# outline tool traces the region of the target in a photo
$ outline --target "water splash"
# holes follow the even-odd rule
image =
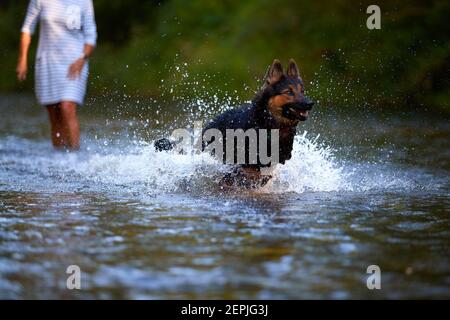
[[[145,185],[148,192],[175,192],[181,190],[199,192],[207,192],[214,185],[216,190],[220,190],[217,183],[224,173],[230,170],[229,166],[220,163],[207,153],[183,155],[172,152],[156,152],[151,144],[143,144],[132,150],[127,150],[128,154],[97,154],[78,164],[74,169],[78,174],[100,182],[122,185]],[[300,193],[307,191],[336,191],[346,189],[346,177],[343,173],[343,169],[336,164],[331,148],[321,145],[318,138],[310,139],[305,132],[295,140],[292,160],[286,161],[286,165],[279,165],[275,172],[274,183],[268,188],[264,188],[260,192],[284,192],[288,191]]]
[[[0,159],[1,165],[0,176],[4,176],[10,188],[30,189],[35,191],[53,189],[57,186],[61,190],[80,190],[99,192],[110,190],[147,195],[166,193],[216,194],[222,192],[217,182],[230,168],[205,153],[184,155],[171,152],[156,152],[152,143],[139,142],[126,146],[111,143],[106,145],[96,140],[85,141],[86,148],[77,154],[67,154],[51,151],[51,147],[39,142],[11,137],[0,142],[0,152],[5,155]],[[295,138],[292,158],[283,165],[278,165],[271,184],[257,191],[263,193],[346,192],[366,192],[372,190],[410,190],[414,188],[426,188],[430,177],[422,173],[414,173],[413,177],[406,171],[398,170],[392,166],[377,164],[346,162],[335,158],[336,151],[322,143],[319,136],[312,138],[305,132]],[[25,150],[35,150],[24,157]]]
[[[277,192],[290,192],[302,193],[308,191],[336,191],[348,189],[347,180],[347,176],[344,172],[344,168],[338,165],[331,148],[320,143],[319,136],[310,139],[305,131],[302,135],[296,136],[291,160],[287,161],[285,165],[279,165],[274,182],[270,191]]]

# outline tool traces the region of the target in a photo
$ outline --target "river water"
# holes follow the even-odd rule
[[[205,155],[183,155],[154,152],[151,141],[168,130],[163,123],[175,120],[187,124],[190,117],[174,107],[154,108],[141,101],[135,101],[145,110],[145,116],[126,115],[114,106],[114,99],[107,104],[93,100],[80,111],[82,130],[82,149],[77,154],[54,151],[50,145],[47,115],[30,97],[1,97],[0,106],[0,298],[72,298],[76,299],[107,298],[157,299],[188,298],[312,299],[399,298],[450,298],[450,175],[450,123],[447,115],[433,116],[425,111],[412,113],[339,110],[319,105],[306,123],[299,126],[293,157],[287,164],[278,168],[273,183],[258,191],[223,192],[216,184],[227,168]],[[81,290],[66,289],[66,267],[77,264],[81,270]],[[369,290],[366,285],[369,265],[378,265],[381,271],[381,290]]]

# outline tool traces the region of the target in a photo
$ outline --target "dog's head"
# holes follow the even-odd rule
[[[280,61],[275,59],[268,71],[265,77],[265,81],[261,93],[267,103],[267,108],[270,114],[277,124],[284,127],[292,127],[297,125],[300,121],[304,121],[308,118],[308,114],[314,104],[314,102],[304,95],[304,85],[299,72],[296,62],[291,58],[286,73],[284,72]]]

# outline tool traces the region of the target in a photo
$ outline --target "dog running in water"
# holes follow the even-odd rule
[[[219,130],[223,139],[223,162],[228,164],[227,159],[236,159],[237,146],[236,141],[231,142],[235,145],[233,149],[234,155],[226,155],[227,138],[235,140],[235,135],[231,136],[229,129],[246,131],[250,129],[258,131],[265,128],[268,132],[274,129],[278,130],[278,163],[284,164],[291,157],[296,128],[300,121],[306,121],[314,103],[304,93],[304,86],[296,62],[291,58],[285,73],[279,60],[274,60],[265,77],[264,84],[261,89],[255,96],[251,103],[245,104],[235,109],[229,110],[219,115],[214,119],[203,129],[202,136],[210,129]],[[249,141],[244,142],[245,162],[235,165],[233,170],[221,179],[220,186],[231,187],[257,188],[263,186],[273,177],[269,174],[262,174],[262,169],[269,167],[274,163],[265,163],[261,161],[258,148],[255,161],[250,161],[249,150],[250,150]],[[156,151],[171,150],[175,143],[166,138],[155,141]],[[215,138],[203,140],[202,150],[206,150],[208,145],[214,142]],[[265,148],[272,154],[269,133],[269,140]],[[260,134],[256,134],[259,148]]]

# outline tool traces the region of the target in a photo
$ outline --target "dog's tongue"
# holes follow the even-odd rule
[[[308,115],[308,110],[298,110],[297,112],[300,116],[305,117],[309,116]]]

